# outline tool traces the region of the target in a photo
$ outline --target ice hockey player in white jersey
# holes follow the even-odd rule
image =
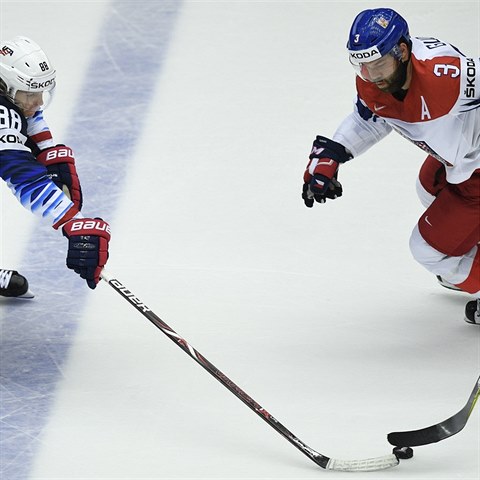
[[[396,12],[388,7],[361,11],[352,24],[347,45],[350,61],[356,73],[357,100],[353,111],[339,126],[331,139],[319,135],[315,140],[305,172],[302,197],[307,207],[342,195],[342,187],[337,178],[339,165],[360,155],[385,137],[393,130],[425,151],[428,155],[421,168],[417,182],[417,192],[426,209],[414,229],[410,241],[411,252],[416,260],[441,280],[443,285],[470,293],[478,299],[467,302],[464,319],[470,323],[480,324],[480,146],[480,58],[466,56],[453,46],[436,38],[415,38],[410,36],[408,23]]]
[[[55,144],[48,126],[43,116],[43,109],[51,98],[55,86],[56,70],[42,49],[31,39],[20,36],[0,43],[0,175],[15,196],[23,206],[46,220],[56,229],[60,229],[68,241],[66,265],[84,278],[90,288],[94,289],[99,281],[101,271],[108,258],[108,246],[110,238],[110,226],[100,218],[85,218],[82,214],[82,191],[76,170],[73,150],[67,146]],[[25,277],[14,270],[0,269],[0,296],[27,298],[32,297]]]

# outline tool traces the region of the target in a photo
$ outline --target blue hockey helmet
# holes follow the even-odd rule
[[[350,62],[355,66],[376,60],[388,54],[390,54],[399,60],[401,57],[401,52],[398,46],[399,42],[403,39],[408,43],[410,39],[408,24],[404,18],[392,9],[386,8],[376,8],[362,11],[358,14],[353,23],[350,31],[347,46],[349,53]]]

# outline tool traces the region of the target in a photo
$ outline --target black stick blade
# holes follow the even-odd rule
[[[474,408],[480,393],[480,377],[479,377],[465,406],[458,413],[444,421],[426,428],[416,430],[399,432],[388,433],[387,438],[390,444],[402,447],[409,447],[420,446],[438,442],[454,435],[462,430],[465,426]]]

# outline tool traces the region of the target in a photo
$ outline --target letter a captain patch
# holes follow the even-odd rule
[[[421,116],[421,120],[426,120],[424,119],[430,120],[431,118],[430,111],[429,113],[428,107],[425,100],[423,96],[421,96],[422,106]]]

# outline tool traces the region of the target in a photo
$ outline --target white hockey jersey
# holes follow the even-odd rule
[[[458,184],[468,179],[474,171],[480,168],[480,59],[465,56],[454,47],[435,38],[413,38],[411,61],[412,67],[412,80],[406,96],[402,102],[390,94],[383,92],[373,83],[365,81],[357,76],[356,81],[358,97],[354,112],[343,121],[333,136],[334,140],[344,145],[354,156],[358,156],[394,130],[446,165],[447,179],[449,183]]]

